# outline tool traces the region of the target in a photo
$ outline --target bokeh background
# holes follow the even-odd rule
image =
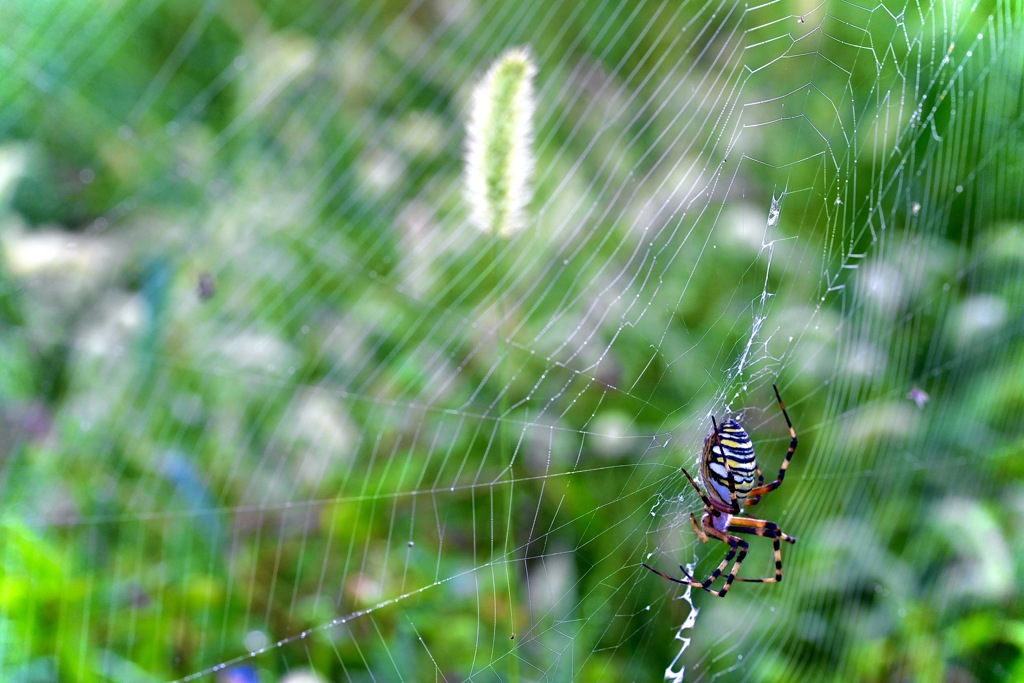
[[[1024,535],[1017,521],[1024,513],[1024,8],[1019,0],[931,4],[610,2],[295,2],[206,0],[130,2],[8,0],[0,9],[0,673],[4,681],[571,681],[660,680],[686,668],[686,680],[949,681],[1024,680]],[[768,473],[777,468],[789,439],[770,386],[777,382],[802,440],[784,485],[753,510],[792,533],[782,585],[737,585],[724,600],[666,582],[640,567],[643,560],[673,574],[681,561],[709,572],[725,549],[696,541],[687,516],[701,507],[678,468],[693,468],[712,415],[742,420]],[[536,61],[535,171],[529,225],[506,240],[468,225],[462,156],[469,92],[490,64],[509,47],[527,46]],[[770,544],[755,542],[743,576],[769,575]]]

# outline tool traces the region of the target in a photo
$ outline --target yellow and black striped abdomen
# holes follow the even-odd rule
[[[729,419],[718,425],[717,439],[714,430],[706,437],[701,462],[701,476],[709,495],[718,502],[727,506],[731,505],[731,491],[735,492],[738,505],[742,506],[747,495],[755,485],[757,473],[757,464],[751,440],[743,428],[736,421]]]

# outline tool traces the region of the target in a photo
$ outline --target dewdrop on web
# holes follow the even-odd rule
[[[473,89],[467,126],[465,195],[470,208],[470,222],[486,234],[508,237],[523,229],[527,220],[526,210],[532,196],[531,183],[534,165],[533,144],[533,120],[535,108],[532,80],[537,70],[529,51],[523,48],[512,48],[502,55]]]

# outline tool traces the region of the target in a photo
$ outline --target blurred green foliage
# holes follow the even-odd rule
[[[723,548],[696,543],[686,514],[700,508],[677,467],[692,464],[711,409],[739,413],[769,472],[787,443],[767,387],[778,377],[802,442],[784,487],[756,509],[797,536],[782,586],[738,586],[725,601],[695,595],[702,610],[684,659],[693,681],[730,671],[743,680],[983,681],[1024,679],[1024,535],[1015,521],[1024,513],[1024,328],[1024,166],[1019,2],[993,3],[955,21],[922,8],[740,6],[667,3],[427,3],[15,2],[0,6],[0,475],[0,679],[15,681],[144,681],[180,678],[251,653],[261,681],[310,667],[326,680],[657,680],[680,648],[672,636],[688,612],[672,586],[639,568],[648,554],[665,569],[698,555],[701,571],[718,563]],[[461,194],[463,121],[468,88],[504,47],[529,44],[539,62],[535,226],[507,243],[466,230]],[[786,189],[779,224],[763,228],[770,200]],[[756,574],[769,562],[759,547],[743,570]],[[906,395],[916,383],[930,396],[920,409]],[[706,193],[697,191],[713,168],[723,173]],[[749,368],[737,370],[753,336]]]

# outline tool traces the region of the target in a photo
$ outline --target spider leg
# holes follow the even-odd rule
[[[763,487],[764,479],[763,473],[759,465],[756,469],[757,479],[757,486],[751,490],[755,490],[758,488]],[[761,500],[761,496],[760,495],[753,497],[748,497],[744,502],[744,506],[747,507],[757,504]]]
[[[664,573],[645,563],[642,563],[642,566],[657,575],[667,580],[684,585],[699,585],[701,584],[696,584],[690,580],[686,580],[677,578]]]
[[[748,493],[747,505],[755,503],[765,494],[778,488],[783,481],[789,464],[798,444],[798,440],[793,425],[780,395],[777,386],[773,384],[773,388],[775,392],[779,406],[787,423],[791,439],[789,447],[781,466],[778,475],[776,479],[768,484],[760,484]],[[755,499],[752,503],[750,499]]]
[[[697,586],[721,597],[727,592],[729,586],[734,579],[739,567],[735,565],[741,564],[748,550],[749,545],[744,539],[716,530],[712,524],[712,516],[709,512],[702,518],[700,530],[698,529],[695,517],[691,513],[691,520],[698,535],[705,542],[710,535],[722,541],[729,544],[730,548],[726,555],[715,570],[703,581],[698,582],[689,574],[684,566],[680,565],[681,572],[691,581],[690,585]],[[731,578],[727,580],[726,586],[720,591],[714,591],[709,588],[723,573],[738,552],[739,554],[733,569],[730,573]]]
[[[694,514],[692,512],[690,515],[691,523],[696,534],[698,538],[702,543],[706,543],[708,540],[708,535],[704,531],[702,527],[698,523]]]
[[[725,557],[715,570],[702,582],[694,581],[686,571],[684,567],[680,566],[683,573],[691,579],[690,585],[701,588],[707,592],[718,597],[724,597],[737,577],[738,572],[748,552],[749,544],[745,539],[723,532],[708,526],[706,522],[709,516],[706,515],[702,521],[706,533],[728,544],[730,548]],[[735,560],[720,590],[715,590],[710,587],[723,573],[735,556]]]
[[[744,539],[715,529],[710,523],[712,516],[710,512],[703,517],[698,535],[704,541],[711,536],[728,544],[730,548],[725,557],[714,571],[704,581],[697,581],[689,573],[684,566],[680,564],[680,569],[685,578],[677,578],[666,574],[645,563],[641,563],[645,568],[658,575],[673,582],[699,588],[719,597],[724,597],[736,579],[740,567],[749,549],[749,543]],[[736,558],[723,586],[720,590],[715,590],[710,587],[723,573],[733,558]],[[697,529],[696,520],[691,514],[693,524]]]
[[[795,543],[797,539],[784,533],[777,524],[760,519],[736,517],[730,520],[727,530],[736,533],[744,533],[772,539],[775,564],[775,577],[753,579],[743,578],[735,579],[741,582],[762,583],[773,583],[782,581],[782,568],[781,541]]]
[[[710,536],[727,543],[730,547],[726,555],[715,570],[704,581],[698,581],[680,564],[680,570],[685,578],[681,579],[669,576],[644,563],[644,567],[664,578],[680,584],[700,588],[718,597],[724,597],[737,577],[739,569],[747,554],[749,547],[748,543],[745,539],[717,530],[708,523],[712,515],[706,514],[702,521],[702,529],[700,533],[705,539]],[[710,587],[725,571],[730,562],[734,562],[727,576],[723,587],[719,590],[715,590]]]
[[[687,478],[690,483],[697,492],[703,502],[706,509],[712,509],[732,514],[733,512],[727,508],[713,501],[707,496],[694,479],[684,467],[679,468]]]

